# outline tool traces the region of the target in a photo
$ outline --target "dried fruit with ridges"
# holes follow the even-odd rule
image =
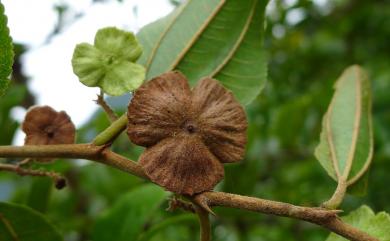
[[[63,111],[58,112],[48,106],[37,106],[29,109],[22,124],[22,130],[26,133],[25,141],[25,145],[42,145],[67,144],[71,144],[75,142],[75,127],[70,118],[67,114]],[[42,159],[36,159],[38,161],[46,162],[52,160],[47,158]]]
[[[157,77],[141,86],[134,94],[128,108],[128,126],[127,133],[132,142],[146,148],[139,161],[147,176],[154,182],[175,193],[191,195],[212,189],[224,176],[223,163],[237,162],[243,158],[245,151],[247,122],[244,109],[236,100],[231,92],[224,88],[218,81],[211,78],[204,78],[191,90],[186,77],[179,72],[168,72]]]

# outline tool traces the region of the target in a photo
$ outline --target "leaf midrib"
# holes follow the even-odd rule
[[[227,63],[231,60],[233,56],[237,51],[245,37],[245,35],[246,35],[255,13],[257,2],[258,4],[258,0],[254,0],[252,6],[251,10],[248,16],[244,26],[236,42],[231,49],[225,58],[221,63],[220,65],[216,67],[214,71],[209,75],[212,77],[213,77],[219,73]]]
[[[346,180],[348,179],[348,176],[352,167],[352,165],[356,152],[356,148],[359,135],[359,131],[361,122],[362,101],[361,96],[362,83],[361,82],[361,77],[357,68],[354,68],[356,77],[356,90],[355,88],[356,94],[355,98],[356,106],[355,113],[354,120],[355,118],[352,136],[352,144],[350,150],[348,154],[348,158],[346,164],[343,175],[343,179]]]
[[[226,2],[226,0],[220,0],[217,6],[206,20],[194,34],[194,36],[190,39],[188,44],[178,55],[174,60],[173,64],[167,70],[172,70],[177,66],[188,51],[189,51],[196,41],[206,29],[208,25],[212,20],[218,13]],[[175,23],[177,19],[181,16],[184,11],[193,0],[189,0],[180,6],[181,8],[171,20],[164,31],[161,34],[151,52],[147,61],[145,65],[146,69],[149,69],[153,61],[158,49],[161,45],[164,38]]]
[[[164,38],[174,24],[177,18],[182,14],[184,10],[189,4],[192,0],[189,0],[178,8],[180,8],[178,11],[172,19],[168,24],[165,30],[161,33],[148,58],[145,65],[145,68],[148,70],[157,52],[157,51],[161,44]]]
[[[352,139],[351,146],[349,150],[346,162],[343,172],[341,176],[336,153],[336,149],[334,145],[333,138],[333,134],[330,121],[331,117],[334,107],[334,103],[337,98],[340,94],[340,90],[336,87],[335,95],[330,105],[329,111],[326,115],[326,122],[327,140],[329,145],[329,149],[331,154],[332,163],[336,173],[338,180],[347,181],[349,173],[351,169],[353,160],[355,155],[360,126],[361,114],[361,107],[362,109],[361,100],[361,82],[360,78],[355,78],[356,82],[355,87],[356,85],[355,93],[356,91],[355,99],[356,103],[354,121],[354,126],[352,135]],[[355,68],[356,77],[360,77],[359,72],[357,68]],[[347,81],[342,79],[339,81]]]
[[[372,103],[371,96],[369,96],[367,106],[368,104],[367,113],[368,123],[369,141],[369,152],[367,158],[363,167],[357,174],[350,179],[347,183],[348,186],[353,184],[363,176],[363,175],[367,170],[371,163],[371,162],[373,155],[373,139],[372,122],[372,118],[371,113]],[[360,73],[357,75],[361,76],[362,74],[360,70],[356,69],[357,73]]]
[[[208,75],[208,76],[212,77],[218,74],[223,68],[232,58],[237,51],[245,37],[253,18],[256,8],[257,3],[258,5],[258,0],[254,0],[249,14],[247,18],[243,28],[235,42],[232,47],[223,60],[214,70],[213,72]],[[175,68],[180,62],[188,52],[207,27],[211,21],[218,13],[226,2],[226,0],[222,0],[215,9],[212,13],[202,25],[201,27],[196,33],[189,43],[178,56],[174,62],[169,69],[171,70]]]
[[[200,27],[198,31],[196,31],[194,35],[190,40],[186,47],[180,52],[175,60],[169,68],[171,70],[175,68],[180,62],[195,43],[197,39],[198,39],[208,26],[209,24],[213,19],[219,12],[222,8],[223,6],[226,2],[226,0],[221,0],[217,6],[212,13],[208,16],[206,20]]]

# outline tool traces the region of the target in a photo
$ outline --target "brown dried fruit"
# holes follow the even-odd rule
[[[71,144],[75,142],[75,127],[70,118],[64,111],[58,112],[48,106],[37,106],[29,109],[22,124],[22,129],[26,135],[25,141],[25,145],[40,145],[67,144]],[[47,162],[51,160],[51,159],[44,158],[36,161]]]
[[[66,188],[67,182],[65,178],[59,178],[59,179],[55,181],[55,188],[58,190],[60,190],[64,188],[65,186]]]
[[[185,76],[178,72],[168,72],[157,77],[146,83],[135,92],[133,98],[128,107],[128,118],[129,122],[127,132],[129,137],[134,144],[148,147],[141,156],[139,162],[148,177],[154,182],[172,192],[191,195],[212,189],[224,177],[224,171],[222,163],[236,162],[242,159],[245,152],[247,122],[245,113],[243,108],[235,99],[232,93],[226,89],[216,80],[209,78],[205,78],[199,81],[192,91]]]

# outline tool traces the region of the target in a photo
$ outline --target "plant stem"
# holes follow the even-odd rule
[[[323,208],[295,206],[291,204],[269,200],[221,192],[206,192],[200,194],[194,198],[197,204],[203,207],[205,206],[221,206],[241,209],[268,214],[298,219],[317,224],[339,235],[352,241],[379,241],[379,239],[375,238],[360,230],[342,221],[337,215],[340,211],[338,210],[328,210]]]
[[[337,188],[336,189],[334,193],[330,199],[322,204],[321,206],[328,209],[335,209],[338,207],[339,207],[343,200],[347,189],[347,182],[341,179],[338,182]]]
[[[379,241],[379,240],[358,229],[344,222],[337,216],[338,210],[329,210],[322,208],[296,206],[292,204],[234,194],[221,192],[204,192],[191,198],[194,202],[203,208],[202,210],[210,210],[209,206],[219,206],[235,208],[267,214],[295,218],[317,224],[343,237],[353,241]],[[0,157],[5,157],[34,158],[38,157],[87,159],[105,164],[145,179],[149,181],[142,168],[139,164],[109,150],[106,146],[97,146],[90,144],[70,144],[68,145],[52,145],[30,146],[0,146]]]
[[[22,166],[27,164],[32,160],[30,158],[26,158],[22,160],[17,163],[18,166]]]
[[[211,239],[211,226],[209,217],[209,213],[201,207],[195,204],[195,209],[198,216],[198,218],[200,225],[200,241],[210,241]]]
[[[109,150],[110,149],[105,149],[101,154],[101,158],[96,160],[94,160],[113,167],[131,174],[146,180],[149,180],[147,176],[145,174],[141,166],[137,163],[127,158]]]
[[[90,160],[98,158],[100,155],[99,153],[105,148],[101,146],[96,146],[89,144],[61,144],[59,145],[36,145],[14,146],[0,146],[0,157],[23,158],[45,158],[43,157],[52,158],[65,158],[84,159],[88,159]]]
[[[0,171],[4,171],[13,172],[21,176],[44,176],[52,178],[53,180],[57,180],[63,177],[59,174],[59,173],[41,170],[27,169],[23,168],[18,165],[16,165],[6,164],[0,163]]]
[[[142,169],[137,163],[126,158],[111,151],[105,146],[96,146],[92,144],[63,144],[59,145],[37,145],[15,146],[0,146],[0,157],[4,157],[21,158],[25,157],[34,158],[39,157],[62,158],[85,159],[105,164],[113,167],[141,178],[147,179],[147,178]]]
[[[126,128],[127,124],[127,117],[126,113],[116,120],[107,128],[102,132],[93,140],[93,144],[97,146],[99,146],[107,144],[111,142]]]
[[[111,122],[113,122],[118,119],[117,115],[114,112],[104,99],[104,93],[101,89],[97,99],[96,102],[96,103],[102,107],[102,108],[106,113]]]

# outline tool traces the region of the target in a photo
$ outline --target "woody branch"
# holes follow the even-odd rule
[[[218,206],[236,208],[255,212],[293,218],[305,221],[319,225],[352,241],[380,241],[362,231],[355,228],[341,220],[337,215],[338,211],[332,210],[328,210],[316,207],[308,207],[298,206],[286,203],[222,192],[204,192],[191,198],[191,200],[208,211],[210,206]],[[98,146],[90,144],[63,144],[65,145],[17,146],[0,146],[0,157],[7,158],[40,158],[38,157],[61,158],[86,159],[108,165],[141,178],[148,180],[141,167],[135,162],[123,156],[111,151],[107,146]],[[3,164],[0,164],[0,170],[7,170]]]

